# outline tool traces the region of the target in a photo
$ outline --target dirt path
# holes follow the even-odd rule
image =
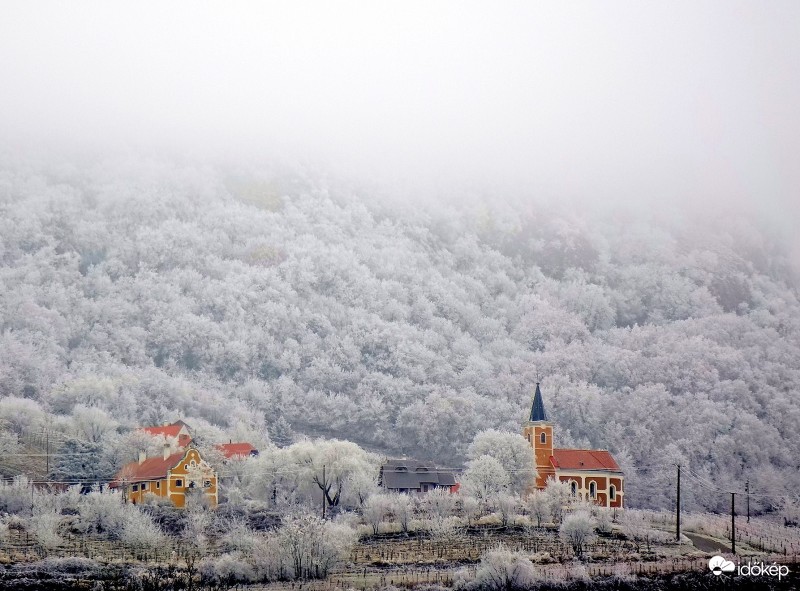
[[[704,552],[717,553],[730,552],[730,546],[719,541],[694,533],[690,533],[684,532],[684,535],[692,541],[696,548]]]

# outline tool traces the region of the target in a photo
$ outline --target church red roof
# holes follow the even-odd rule
[[[122,467],[111,484],[112,488],[118,486],[121,481],[132,482],[137,482],[162,479],[166,477],[168,471],[177,466],[186,454],[186,450],[169,455],[165,458],[162,456],[145,459],[143,462],[131,462]]]
[[[244,442],[239,443],[230,443],[217,445],[216,448],[222,452],[225,457],[229,459],[233,457],[245,457],[253,455],[258,455],[258,451],[251,444]]]
[[[550,460],[554,468],[565,470],[591,470],[602,471],[621,472],[621,470],[611,454],[606,450],[562,449],[554,449]]]

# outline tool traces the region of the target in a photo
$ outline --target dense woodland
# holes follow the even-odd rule
[[[517,432],[528,410],[535,382],[540,378],[548,410],[557,425],[556,445],[610,448],[627,473],[626,503],[642,507],[671,507],[675,462],[686,466],[688,508],[725,509],[729,490],[741,490],[749,478],[755,510],[775,508],[800,487],[800,303],[788,245],[757,216],[720,212],[715,216],[654,210],[608,210],[532,200],[528,195],[467,193],[435,200],[336,181],[308,171],[279,172],[133,160],[88,165],[16,163],[0,169],[0,413],[4,475],[19,474],[26,443],[44,432],[70,454],[97,452],[92,469],[107,477],[130,455],[130,429],[180,418],[192,426],[200,443],[247,439],[261,448],[314,437],[347,439],[372,452],[429,459],[445,467],[462,467],[475,433],[488,428]]]

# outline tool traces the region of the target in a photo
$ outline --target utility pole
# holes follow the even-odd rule
[[[677,463],[677,478],[676,521],[676,541],[680,544],[681,536],[681,524],[680,520],[681,506],[681,492],[680,488],[681,484],[681,465]]]
[[[749,479],[746,483],[745,488],[746,493],[747,519],[747,523],[751,522],[750,521],[750,498],[749,483]]]
[[[731,492],[731,550],[734,555],[736,554],[735,541],[735,492]]]
[[[322,498],[322,519],[325,520],[326,512],[326,494],[325,487],[327,486],[325,474],[326,468],[323,464],[323,475]]]
[[[49,429],[46,433],[46,477],[49,481],[50,467],[50,459],[49,455],[50,450],[49,441]]]

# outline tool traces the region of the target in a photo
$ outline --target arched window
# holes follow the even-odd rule
[[[616,497],[616,488],[614,485],[610,485],[609,490],[609,497],[611,501],[614,501]]]
[[[574,497],[578,496],[577,495],[577,484],[575,481],[571,481],[570,483],[570,487],[571,495]]]
[[[541,444],[545,444],[546,442],[546,433],[544,432],[543,431],[540,435],[540,442]]]
[[[589,486],[589,495],[592,499],[596,498],[596,484],[593,480]]]

